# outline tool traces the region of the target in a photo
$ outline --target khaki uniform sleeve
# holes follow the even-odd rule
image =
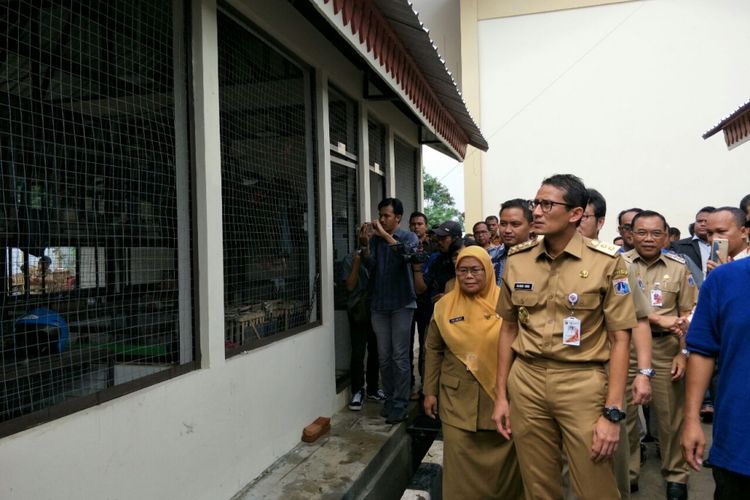
[[[508,274],[507,266],[500,286],[501,290],[496,309],[497,314],[505,321],[517,322],[517,312],[512,303],[511,296],[511,292],[507,278]]]
[[[645,294],[638,284],[637,274],[635,270],[635,266],[631,265],[628,268],[628,280],[634,305],[637,319],[647,318],[651,311],[651,307]]]
[[[619,255],[614,259],[607,275],[606,292],[603,302],[605,325],[608,332],[631,329],[637,325],[634,303],[632,297],[632,290],[629,294],[616,294],[613,282],[614,269],[625,269],[625,263]]]
[[[691,311],[697,302],[698,289],[687,266],[683,266],[684,270],[680,284],[680,289],[678,303],[678,311],[680,314],[685,311]]]
[[[439,384],[440,374],[446,346],[438,328],[437,324],[433,318],[429,325],[425,343],[425,361],[423,387],[423,394],[430,395],[438,396],[439,392]]]

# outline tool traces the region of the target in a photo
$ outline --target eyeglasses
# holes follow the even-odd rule
[[[632,232],[632,225],[630,224],[622,224],[620,227],[621,230],[624,231]]]
[[[666,232],[659,230],[648,231],[643,229],[638,230],[632,233],[639,238],[646,238],[650,234],[654,239],[658,239],[666,235]]]
[[[569,207],[570,205],[561,202],[557,202],[549,200],[543,200],[535,199],[533,200],[528,200],[529,209],[533,210],[537,207],[541,205],[542,212],[549,213],[552,209],[554,205],[559,205]]]
[[[465,276],[470,274],[475,276],[483,274],[485,272],[484,268],[478,267],[470,268],[464,267],[460,267],[456,269],[457,275],[461,276]]]
[[[595,217],[595,214],[588,214],[584,213],[581,218],[583,220],[585,220],[592,217]]]

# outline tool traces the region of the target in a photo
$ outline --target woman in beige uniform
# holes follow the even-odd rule
[[[494,405],[498,336],[501,321],[494,310],[500,293],[494,279],[494,271],[487,251],[477,245],[462,249],[456,264],[457,286],[437,302],[427,335],[425,355],[424,410],[429,417],[435,418],[439,410],[444,441],[443,480],[443,496],[447,499],[471,499],[486,498],[519,499],[523,497],[523,488],[513,443],[500,436],[491,417]]]

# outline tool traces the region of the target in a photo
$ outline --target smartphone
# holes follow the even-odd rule
[[[717,263],[726,262],[728,257],[728,240],[720,238],[714,238],[712,242],[710,256],[710,260]]]

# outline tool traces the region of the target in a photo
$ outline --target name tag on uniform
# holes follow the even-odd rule
[[[514,289],[517,290],[524,290],[531,291],[533,288],[533,284],[531,283],[516,282],[514,285]]]
[[[580,346],[581,336],[581,323],[579,319],[571,316],[564,319],[563,324],[563,344],[571,346]]]
[[[462,321],[464,321],[464,316],[458,316],[460,317],[450,318],[449,321],[452,324]]]
[[[663,295],[661,289],[652,289],[650,293],[651,301],[651,307],[663,307]]]

